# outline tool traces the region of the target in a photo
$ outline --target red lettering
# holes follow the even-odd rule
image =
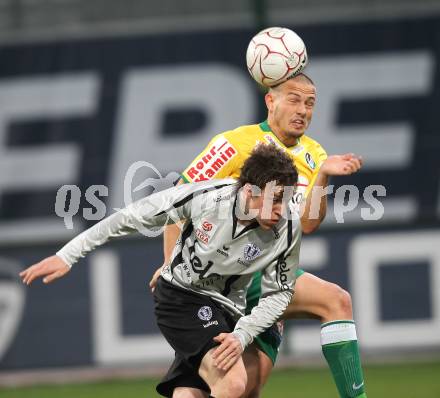
[[[208,154],[202,157],[202,159],[205,164],[209,162],[212,158],[212,157],[208,152]]]
[[[194,178],[199,172],[193,167],[191,167],[188,171],[187,173],[190,178],[193,179],[194,179]]]
[[[198,177],[198,178],[194,180],[194,182],[207,181],[209,180],[202,174]]]
[[[230,146],[225,150],[225,154],[230,158],[234,155],[236,154],[236,153],[235,149],[231,146]]]
[[[205,220],[202,224],[202,228],[206,231],[211,231],[213,227],[213,226],[210,222],[206,221]]]
[[[191,180],[196,182],[203,181],[207,181],[213,177],[214,177],[217,172],[237,153],[234,147],[230,145],[228,146],[226,145],[230,142],[226,141],[220,146],[227,148],[223,151],[219,152],[214,144],[205,155],[192,167],[187,171],[188,176]]]
[[[216,159],[211,166],[214,171],[216,172],[223,167],[224,163],[221,159]]]
[[[209,239],[209,236],[204,233],[204,232],[199,229],[196,229],[196,235],[202,242],[207,243],[208,243]]]

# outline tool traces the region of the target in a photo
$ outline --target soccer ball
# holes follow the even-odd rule
[[[305,45],[303,41],[296,33],[289,29],[278,27],[272,27],[263,30],[253,37],[248,46],[246,56],[247,65],[249,72],[256,82],[263,86],[270,87],[279,84],[300,73],[307,65],[308,59]]]

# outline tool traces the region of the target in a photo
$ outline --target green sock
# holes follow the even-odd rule
[[[321,338],[322,350],[329,366],[341,398],[348,398],[359,397],[366,398],[363,374],[361,365],[354,321],[348,320],[342,320],[340,321],[335,321],[322,324],[321,333]]]

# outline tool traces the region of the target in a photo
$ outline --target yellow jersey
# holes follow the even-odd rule
[[[274,144],[284,150],[292,159],[298,171],[298,181],[295,202],[300,203],[308,194],[312,188],[322,162],[327,158],[327,154],[318,142],[305,135],[300,137],[295,145],[286,147],[271,130],[266,120],[260,124],[241,126],[233,130],[224,132],[217,135],[211,140],[207,146],[181,174],[185,182],[195,182],[208,180],[214,178],[238,178],[245,160],[249,157],[254,147],[259,143]]]

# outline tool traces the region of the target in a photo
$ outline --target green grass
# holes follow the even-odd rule
[[[365,368],[365,377],[368,396],[372,398],[411,398],[440,397],[440,362],[418,364],[370,366]],[[116,381],[101,383],[68,385],[60,386],[41,386],[11,389],[0,389],[0,398],[113,398],[156,397],[155,386],[156,380],[146,379],[144,380]],[[263,393],[263,398],[337,398],[338,396],[329,373],[327,369],[289,369],[274,372],[271,377]]]

